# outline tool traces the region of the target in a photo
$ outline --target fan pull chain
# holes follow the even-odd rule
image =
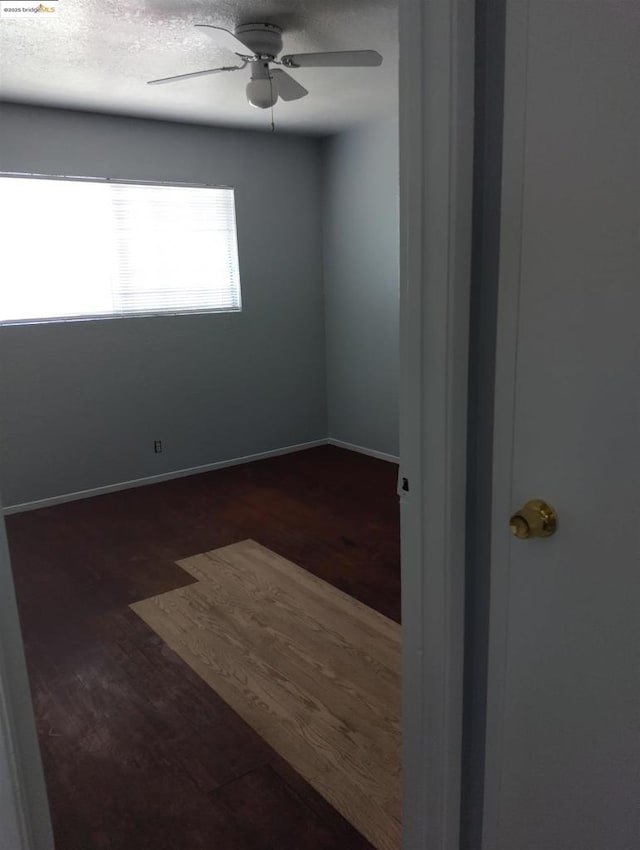
[[[271,132],[273,133],[275,132],[274,113],[273,89],[271,72],[269,72],[270,91],[271,111]]]

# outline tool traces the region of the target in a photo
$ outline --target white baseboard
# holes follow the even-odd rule
[[[148,485],[237,465],[245,464],[254,461],[301,451],[315,447],[328,444],[326,438],[313,441],[212,463],[127,481],[23,503],[3,507],[4,515],[28,511],[109,493]]]
[[[356,445],[332,438],[328,438],[326,442],[330,445],[367,455],[382,460],[398,464],[399,462],[399,457],[386,453]]]
[[[263,459],[289,454],[327,444],[364,454],[381,460],[398,463],[399,457],[331,438],[312,441],[212,463],[122,482],[22,503],[4,506],[2,513],[6,515],[34,510],[114,492],[144,486],[233,466],[240,465]]]

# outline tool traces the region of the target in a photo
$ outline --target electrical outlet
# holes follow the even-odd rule
[[[154,440],[154,453],[162,453],[162,441],[160,440]]]

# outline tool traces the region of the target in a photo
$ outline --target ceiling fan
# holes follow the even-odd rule
[[[258,24],[244,24],[237,27],[234,33],[221,27],[197,23],[197,28],[211,36],[219,47],[227,48],[242,60],[242,64],[199,71],[148,81],[150,85],[164,84],[218,73],[242,70],[249,64],[251,65],[251,78],[246,88],[247,99],[252,106],[265,109],[273,106],[279,97],[286,101],[297,100],[307,95],[308,91],[282,68],[272,68],[271,65],[279,65],[289,69],[331,67],[367,67],[380,66],[383,57],[375,50],[321,52],[285,55],[277,59],[282,50],[282,29],[272,24],[262,23]]]

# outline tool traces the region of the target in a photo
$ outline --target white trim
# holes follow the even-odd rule
[[[401,497],[403,633],[403,850],[459,850],[460,814],[465,548],[466,422],[473,145],[474,69],[474,4],[464,0],[400,0],[400,30],[401,364],[400,477],[408,479],[409,491]]]
[[[323,445],[331,445],[390,462],[399,463],[399,457],[330,438],[327,438],[284,447],[189,468],[185,468],[169,472],[83,490],[12,505],[3,506],[3,514],[8,515],[29,511],[133,488],[140,487],[247,463],[273,457],[294,453]]]
[[[45,786],[28,681],[4,524],[0,516],[0,846],[17,850],[53,850],[53,838]]]
[[[297,452],[327,444],[327,439],[321,439],[304,443],[284,447],[198,466],[116,483],[28,502],[5,506],[3,510],[4,515],[8,515],[38,509],[72,501],[84,499],[109,493],[148,485],[207,472],[227,467],[244,464],[259,460]]]
[[[382,460],[398,464],[399,462],[399,457],[394,455],[371,449],[332,438],[328,438],[326,442],[330,445],[376,458]]]
[[[6,847],[28,848],[28,833],[23,784],[20,777],[19,760],[16,750],[17,741],[14,732],[15,726],[10,709],[2,689],[2,682],[6,681],[7,675],[2,658],[0,658],[0,714],[0,805],[3,811],[8,810],[8,815],[2,820],[0,840],[7,842]],[[11,798],[9,806],[5,801],[5,794]]]
[[[55,174],[48,174],[33,172],[14,172],[0,171],[0,177],[31,179],[41,179],[82,182],[111,183],[127,185],[152,186],[161,186],[185,188],[201,188],[234,189],[234,187],[226,184],[192,183],[188,182],[135,180],[122,178]]]

